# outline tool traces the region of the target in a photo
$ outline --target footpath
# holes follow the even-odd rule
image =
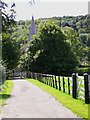
[[[7,101],[3,109],[2,114],[3,118],[78,118],[77,116],[68,109],[66,108],[56,100],[56,99],[46,92],[45,92],[38,87],[34,85],[26,80],[22,79],[16,79],[18,80],[13,80],[14,84],[14,87],[12,91],[11,96]]]

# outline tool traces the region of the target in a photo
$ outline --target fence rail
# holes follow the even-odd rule
[[[48,74],[35,73],[31,72],[22,72],[18,73],[19,75],[19,77],[24,78],[22,77],[27,77],[39,80],[39,81],[52,87],[58,90],[68,94],[71,95],[72,95],[72,97],[76,99],[80,99],[84,100],[86,104],[89,104],[90,102],[90,74],[89,76],[86,72],[83,76],[77,76],[76,72],[75,74],[74,72],[71,77],[59,76],[52,75]],[[11,70],[9,73],[9,77],[11,77],[11,78],[15,76],[16,78],[17,74],[15,73],[13,74]]]
[[[43,83],[48,85],[58,90],[68,94],[71,95],[72,95],[73,98],[78,99],[78,98],[84,100],[86,104],[89,104],[90,102],[90,75],[86,74],[85,74],[81,77],[74,73],[73,72],[72,77],[59,76],[51,75],[47,74],[35,73],[30,72],[29,75],[30,78],[36,79]]]

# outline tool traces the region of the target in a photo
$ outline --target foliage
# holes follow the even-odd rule
[[[90,72],[89,71],[89,67],[85,67],[83,68],[79,68],[77,69],[77,73],[80,75],[84,75],[82,74]]]
[[[64,27],[63,30],[65,34],[67,37],[67,41],[69,44],[72,50],[76,55],[79,62],[79,64],[83,64],[82,63],[87,61],[88,48],[87,47],[86,42],[87,44],[87,39],[84,39],[88,37],[84,35],[82,35],[78,36],[80,35],[72,28],[68,27]]]
[[[14,85],[12,81],[10,80],[6,80],[2,86],[0,86],[0,106],[3,106],[8,98],[10,97],[12,89]],[[1,113],[1,108],[0,111]]]
[[[7,32],[9,26],[16,23],[15,22],[14,20],[15,18],[15,13],[16,13],[14,9],[15,5],[15,3],[12,4],[10,8],[10,13],[7,13],[9,12],[5,9],[8,8],[8,4],[6,2],[0,1],[0,8],[2,12],[2,30],[3,32]]]
[[[88,64],[90,65],[90,34],[88,34],[88,39],[87,43],[88,49],[88,61],[89,63]]]
[[[25,54],[27,53],[23,54],[20,58],[18,67],[23,71],[28,71],[29,70],[28,61],[28,56]]]
[[[4,62],[7,68],[8,69],[12,69],[17,65],[19,57],[19,51],[16,43],[12,38],[11,40],[10,34],[4,33],[3,32],[2,39],[3,39],[2,42],[2,54],[3,52],[2,57]]]
[[[7,69],[14,69],[12,68],[16,67],[17,64],[19,60],[20,49],[22,54],[23,52],[22,48],[23,50],[23,47],[24,49],[23,44],[26,44],[28,37],[28,32],[26,32],[27,27],[26,29],[25,26],[25,21],[21,21],[17,24],[20,25],[22,25],[22,28],[21,26],[19,31],[19,27],[18,29],[15,19],[16,15],[15,8],[15,3],[11,3],[13,4],[9,7],[7,3],[2,1],[0,1],[0,9],[2,13],[2,48],[3,46],[2,50],[3,48],[2,55],[3,53],[3,58],[2,58]],[[29,2],[32,6],[33,3],[34,5],[36,1],[34,0],[29,0]],[[8,11],[7,9],[9,9],[9,13]],[[25,31],[23,31],[24,29]],[[20,35],[20,39],[19,37]]]
[[[66,40],[70,46],[72,50],[77,57],[79,64],[83,64],[84,65],[88,63],[88,59],[89,53],[88,55],[89,51],[88,53],[89,47],[87,45],[87,39],[90,29],[89,25],[90,21],[89,23],[90,17],[87,15],[83,15],[85,16],[80,15],[82,16],[68,16],[58,17],[46,18],[42,18],[35,20],[35,24],[36,24],[38,30],[39,24],[43,24],[49,20],[51,20],[52,21],[62,29],[66,36],[67,37]],[[22,54],[24,50],[24,48],[28,39],[29,30],[30,26],[31,20],[25,20],[27,21],[21,20],[19,22],[18,20],[16,27],[12,28],[14,30],[12,35],[14,39],[18,42],[18,45],[21,51]],[[27,61],[26,59],[25,61]]]
[[[4,2],[0,1],[0,5],[1,5],[0,7],[2,11],[2,56],[3,54],[2,58],[4,65],[7,69],[12,69],[16,66],[19,59],[19,51],[17,45],[16,40],[12,40],[14,39],[11,37],[13,31],[12,30],[13,25],[14,27],[15,21],[15,13],[16,13],[14,9],[15,5],[15,3],[12,4],[10,8],[10,14],[8,14],[8,12],[6,8],[8,8],[8,4],[5,3],[7,2]]]
[[[79,64],[85,65],[86,64],[90,64],[89,59],[90,59],[89,55],[90,56],[89,52],[90,52],[89,46],[87,45],[88,43],[87,39],[89,34],[90,34],[90,16],[86,15],[82,16],[83,15],[78,16],[68,16],[58,17],[46,18],[42,18],[35,20],[35,22],[37,26],[38,29],[40,23],[44,24],[46,21],[51,20],[62,29],[66,36],[66,42],[70,45],[71,49],[74,53],[76,56],[78,60]],[[19,63],[23,65],[18,65],[21,66],[23,67],[21,68],[27,68],[28,60],[28,56],[26,59],[24,54],[23,56],[25,46],[28,40],[28,36],[30,27],[31,20],[21,20],[16,22],[16,26],[13,26],[13,25],[8,29],[5,30],[11,32],[12,32],[11,37],[17,42],[18,48],[18,50],[19,48],[21,52],[21,56],[20,60],[21,59]],[[30,1],[30,4],[32,4],[36,1]],[[15,14],[14,12],[13,15]],[[6,25],[7,26],[10,24]],[[9,20],[11,20],[10,18]],[[24,63],[25,61],[25,65]]]
[[[76,57],[71,50],[70,46],[69,45],[66,41],[66,37],[65,36],[58,26],[53,23],[53,22],[50,21],[43,24],[41,24],[36,35],[33,37],[33,41],[30,44],[29,52],[30,58],[28,63],[31,71],[35,72],[48,73],[57,75],[58,74],[67,74],[73,72],[77,66],[78,64]]]

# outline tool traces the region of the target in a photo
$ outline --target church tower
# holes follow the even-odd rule
[[[34,17],[32,15],[32,22],[31,20],[30,30],[28,42],[29,41],[33,40],[32,39],[32,35],[36,34],[36,26],[34,21]]]
[[[32,39],[32,35],[36,34],[36,26],[34,21],[34,17],[32,15],[32,19],[31,22],[29,35],[27,43],[24,50],[25,50],[26,53],[28,49],[28,45],[29,43]]]

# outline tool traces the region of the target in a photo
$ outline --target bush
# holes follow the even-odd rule
[[[85,73],[90,73],[90,68],[88,67],[84,67],[86,68],[78,68],[77,71],[79,75],[83,75]]]

